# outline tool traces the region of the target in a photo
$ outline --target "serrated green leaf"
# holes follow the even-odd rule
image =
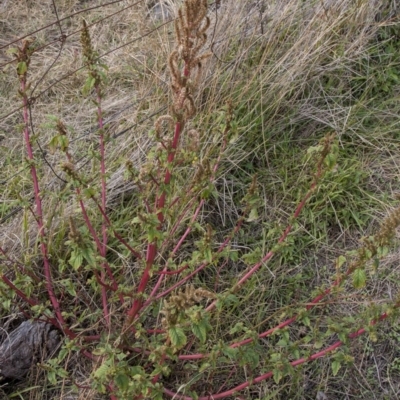
[[[48,371],[47,376],[47,377],[49,381],[52,385],[56,385],[57,382],[56,375],[55,371]]]
[[[65,279],[67,280],[63,280],[62,282],[65,286],[66,289],[71,296],[76,297],[76,291],[74,285],[74,283],[69,279]]]
[[[238,353],[238,349],[237,348],[233,348],[228,346],[225,346],[222,350],[223,354],[232,359],[236,359]]]
[[[126,374],[120,373],[118,374],[117,374],[114,380],[116,384],[120,390],[125,391],[129,388],[129,378]]]
[[[384,247],[378,247],[377,252],[377,254],[379,258],[383,258],[387,256],[389,252],[389,248],[386,246],[382,246]]]
[[[88,79],[86,80],[82,90],[83,95],[86,96],[90,91],[93,87],[95,83],[95,78],[91,77],[86,78]]]
[[[250,212],[248,219],[247,217],[247,222],[251,222],[257,220],[259,217],[257,208],[252,208]]]
[[[336,261],[336,267],[339,268],[346,262],[346,257],[345,257],[342,255],[338,257]]]
[[[92,249],[90,248],[86,248],[81,250],[81,254],[82,254],[84,258],[90,266],[95,266],[96,264],[96,260],[95,255]]]
[[[332,370],[333,374],[333,376],[336,376],[341,367],[341,363],[339,361],[335,360],[334,360],[331,365]]]
[[[260,358],[259,354],[256,350],[251,348],[247,348],[241,355],[240,360],[240,365],[243,365],[247,364],[251,366],[253,368],[257,368],[259,364],[259,360]]]
[[[283,374],[281,370],[278,369],[274,369],[273,372],[273,378],[276,384],[279,384],[280,380],[283,378]]]
[[[69,374],[68,373],[64,368],[58,367],[57,370],[57,375],[62,378],[68,378]]]
[[[204,250],[204,254],[205,260],[209,263],[211,263],[213,259],[213,257],[212,252],[210,248],[208,248]]]
[[[325,165],[330,169],[334,167],[336,165],[337,157],[335,154],[329,153],[326,157],[324,161]]]
[[[60,136],[59,135],[55,135],[50,141],[48,145],[48,146],[50,150],[51,154],[55,154],[54,153],[57,149],[59,145],[59,140]]]
[[[202,342],[200,343],[205,343],[207,334],[207,328],[206,324],[202,321],[201,321],[197,324],[192,324],[192,331],[195,336]]]
[[[83,255],[79,252],[75,250],[73,250],[70,257],[69,262],[69,263],[73,268],[75,271],[79,269],[82,264],[83,260]]]
[[[169,335],[172,344],[175,348],[179,349],[185,346],[187,342],[187,339],[183,329],[177,326],[173,326],[175,327],[171,327],[168,331]]]
[[[93,376],[97,379],[101,379],[106,378],[107,375],[109,370],[109,366],[107,364],[103,364],[94,372]]]
[[[9,299],[7,300],[6,300],[2,302],[2,306],[4,310],[9,311],[11,306],[11,300]]]
[[[362,269],[356,269],[353,273],[353,284],[354,288],[359,289],[363,288],[365,286],[366,282],[366,274],[364,270]]]
[[[64,360],[65,357],[69,354],[70,350],[64,347],[59,351],[58,357],[57,355],[57,360],[61,361]]]
[[[232,250],[229,251],[229,256],[230,260],[235,262],[238,261],[239,257],[238,251]]]
[[[61,151],[65,152],[68,149],[69,143],[68,137],[64,135],[61,135],[59,141]]]

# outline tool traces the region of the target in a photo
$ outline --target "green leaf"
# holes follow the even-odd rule
[[[9,311],[11,306],[11,300],[9,299],[7,300],[6,300],[2,302],[2,306],[4,310]]]
[[[257,220],[259,217],[257,208],[252,208],[250,212],[248,219],[247,217],[247,222],[251,222]]]
[[[383,258],[387,256],[389,252],[389,248],[385,246],[383,247],[378,247],[377,252],[377,254],[379,258]]]
[[[356,269],[353,273],[353,284],[354,288],[359,289],[363,288],[365,286],[366,282],[366,274],[364,270],[362,269]]]
[[[338,257],[336,261],[336,266],[337,268],[341,268],[342,265],[346,262],[346,258],[342,255]]]
[[[324,161],[325,165],[330,169],[331,169],[336,165],[337,157],[335,154],[329,153],[326,157]]]
[[[142,221],[139,217],[135,216],[137,217],[134,217],[131,223],[134,224],[141,224],[142,222]]]
[[[338,372],[341,367],[341,363],[339,361],[335,360],[334,360],[331,365],[332,370],[333,374],[333,376],[336,376]]]
[[[54,154],[57,149],[59,145],[60,137],[59,135],[55,135],[50,141],[48,145],[48,146],[50,150],[51,154]]]
[[[259,354],[255,349],[251,348],[246,348],[241,355],[240,360],[240,365],[244,365],[247,364],[253,368],[257,368],[259,364],[259,360],[260,358]]]
[[[208,263],[212,263],[213,257],[212,252],[210,248],[206,248],[204,251],[204,255],[205,259]]]
[[[66,280],[61,280],[61,282],[64,286],[68,292],[71,296],[76,297],[76,292],[74,284],[71,279],[64,279]]]
[[[96,265],[96,259],[92,248],[86,248],[81,250],[81,253],[89,265],[93,267]]]
[[[230,250],[229,253],[229,257],[231,261],[236,262],[237,262],[239,258],[239,254],[238,251],[234,250]]]
[[[304,324],[305,325],[309,327],[310,327],[311,323],[309,317],[307,316],[303,316],[301,320]]]
[[[238,348],[234,348],[227,346],[225,346],[222,350],[223,354],[232,359],[236,359],[238,352]]]
[[[115,382],[119,389],[123,391],[126,391],[129,387],[129,378],[126,374],[122,373],[118,373],[115,378]]]
[[[211,364],[207,362],[203,362],[205,363],[202,363],[199,369],[199,373],[200,373],[204,372],[207,368],[211,367]]]
[[[185,346],[187,342],[187,339],[183,329],[177,326],[173,326],[175,327],[171,327],[168,331],[169,335],[172,344],[175,348],[179,349]]]
[[[82,90],[83,95],[87,95],[93,87],[95,83],[95,78],[91,77],[88,77],[86,81]]]
[[[109,371],[109,367],[107,364],[103,364],[93,373],[94,378],[101,379],[107,378],[106,377]]]
[[[6,54],[11,55],[17,55],[19,50],[17,49],[19,48],[9,48],[6,52]]]
[[[88,187],[83,190],[83,195],[84,193],[85,197],[90,198],[94,198],[96,194],[96,190],[95,189],[91,187]]]
[[[283,378],[283,374],[281,370],[279,369],[274,369],[273,372],[273,378],[276,384],[279,384],[280,380]]]
[[[17,66],[17,71],[18,75],[24,75],[27,71],[27,64],[24,62],[19,62]]]
[[[61,151],[65,152],[68,149],[69,143],[68,137],[62,134],[59,140],[60,147]]]
[[[60,350],[60,351],[57,357],[57,360],[60,361],[64,360],[65,357],[69,354],[70,350],[64,347]]]
[[[57,381],[56,376],[56,374],[54,370],[50,371],[48,371],[47,376],[47,377],[49,381],[52,385],[56,385]]]
[[[192,324],[192,331],[195,336],[202,342],[200,343],[205,343],[206,339],[207,331],[207,327],[203,320],[201,321],[197,324]]]
[[[75,250],[74,249],[71,253],[71,256],[69,260],[69,264],[72,266],[75,271],[79,269],[82,264],[83,260],[83,255],[79,252]]]

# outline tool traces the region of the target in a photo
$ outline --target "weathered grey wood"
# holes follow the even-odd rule
[[[0,379],[21,379],[25,376],[32,366],[55,353],[59,346],[61,341],[59,332],[50,324],[40,321],[25,321],[16,329],[7,335],[0,347]]]

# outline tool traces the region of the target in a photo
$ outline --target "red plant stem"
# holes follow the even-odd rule
[[[141,278],[137,291],[137,293],[139,296],[143,294],[148,282],[150,275],[150,270],[154,262],[155,256],[156,256],[157,248],[156,242],[150,243],[147,248],[146,263],[145,269]],[[142,307],[142,300],[143,299],[139,298],[134,300],[132,307],[128,311],[128,323],[132,323],[135,317],[139,311]]]
[[[309,310],[315,306],[325,297],[332,292],[333,289],[341,284],[345,278],[353,272],[353,268],[351,267],[343,274],[342,278],[338,278],[333,282],[331,286],[324,291],[324,292],[317,296],[306,305],[306,310]],[[296,321],[299,316],[300,315],[296,315],[286,320],[274,327],[258,335],[258,338],[262,338],[266,337],[270,335],[276,331],[285,327]],[[248,339],[235,343],[229,346],[233,348],[241,346],[252,342],[254,339]]]
[[[104,128],[102,115],[101,100],[101,90],[99,85],[96,85],[98,122],[100,133],[100,157],[101,191],[101,201],[102,207],[105,212],[106,209],[106,180],[105,157],[105,151]],[[103,312],[106,323],[109,328],[110,326],[110,317],[108,308],[108,304],[107,291],[103,285],[101,289],[102,293],[102,298]],[[100,251],[100,254],[105,261],[107,246],[107,226],[103,216],[102,231],[102,243]],[[109,267],[106,261],[102,262],[101,280],[104,281],[106,271]]]
[[[9,257],[2,247],[0,245],[0,252],[4,257],[6,261],[12,265],[17,267],[20,271],[28,276],[37,284],[41,282],[41,279],[35,275],[32,271],[28,271],[25,266],[25,265],[20,262]]]
[[[131,247],[123,238],[123,237],[116,232],[112,226],[111,222],[105,212],[101,206],[93,196],[92,199],[96,204],[99,210],[103,216],[108,226],[112,229],[115,236],[120,242],[122,244],[138,259],[142,259],[142,255]]]
[[[156,274],[161,275],[175,275],[179,274],[184,271],[184,270],[188,268],[188,265],[185,265],[185,266],[175,271],[168,271],[164,268],[162,271],[158,272],[156,272]]]
[[[36,299],[31,298],[27,296],[10,281],[5,275],[1,275],[0,278],[10,289],[14,291],[17,295],[18,296],[31,306],[36,306],[40,304]],[[55,327],[59,328],[61,326],[60,325],[56,318],[46,317]],[[64,329],[70,339],[72,339],[78,336],[66,327],[64,327]],[[23,311],[24,313],[27,318],[31,318]]]
[[[78,186],[76,192],[82,213],[85,223],[89,230],[100,254],[102,250],[102,245],[94,228],[87,213],[85,205],[81,197],[81,192]],[[116,291],[118,290],[118,285],[109,266],[107,262],[105,262],[104,266],[109,276],[113,283],[113,290]],[[66,154],[68,161],[72,163],[73,161],[72,157],[67,150]]]
[[[46,286],[47,292],[60,327],[70,332],[61,313],[60,305],[54,291],[51,270],[46,243],[47,239],[43,219],[42,202],[37,174],[31,141],[29,127],[29,109],[28,99],[26,93],[26,75],[20,76],[20,82],[21,92],[23,96],[23,100],[24,138],[27,152],[27,156],[30,162],[30,170],[33,183],[36,211],[35,216],[37,221],[40,239],[40,248],[42,255],[44,266],[44,272],[46,280]]]
[[[165,275],[177,274],[185,270],[189,265],[187,264],[181,268],[177,271],[168,272],[166,265],[161,272],[159,272],[161,276],[159,278],[150,295],[148,300],[145,302],[144,306],[147,306],[153,299],[158,290],[161,285]],[[171,255],[174,255],[178,250],[186,237],[191,231],[191,227],[189,226],[181,238],[178,243],[172,251]],[[194,214],[191,219],[191,223],[195,221],[204,203],[202,199]]]
[[[351,274],[354,268],[350,267],[344,274],[342,278],[337,278],[330,287],[325,290],[324,292],[317,296],[306,305],[306,310],[309,310],[315,306],[325,297],[330,294],[334,287],[340,285],[344,278]],[[299,315],[295,315],[272,328],[260,334],[258,334],[258,338],[264,338],[271,335],[276,331],[285,327],[296,321]],[[199,354],[184,355],[178,356],[179,359],[186,360],[200,359],[208,357],[208,354],[198,353]],[[236,342],[228,346],[232,348],[240,347],[244,345],[248,344],[254,341],[253,337],[237,342]]]
[[[254,384],[268,379],[273,376],[273,371],[271,371],[245,382],[231,389],[221,393],[213,394],[208,396],[198,397],[198,400],[220,399],[235,395],[236,392],[244,389]],[[307,358],[303,358],[290,362],[290,365],[294,367],[314,360],[325,356],[329,353],[342,346],[344,343],[339,340],[322,350],[313,354]],[[164,388],[163,392],[174,399],[187,400],[193,400],[193,398],[188,396],[180,395],[168,389]],[[360,336],[366,332],[366,328],[362,328],[348,335],[349,340]],[[382,313],[379,318],[370,322],[369,326],[373,326],[390,316],[386,313]],[[399,307],[398,302],[395,307]]]
[[[180,225],[182,221],[187,215],[190,210],[192,205],[195,200],[194,196],[188,203],[183,211],[181,212],[172,228],[170,230],[169,236],[171,236],[172,237]],[[169,238],[165,240],[161,246],[161,249],[163,249],[168,245],[170,238]],[[181,198],[176,198],[179,199]],[[171,205],[172,207],[172,202]]]
[[[79,199],[79,203],[81,208],[82,214],[86,224],[95,242],[99,252],[100,252],[101,255],[101,250],[102,246],[95,230],[92,225],[90,220],[87,214],[85,205],[84,204],[82,199]],[[118,285],[107,262],[104,262],[104,267],[113,283],[113,289],[115,292],[118,288]],[[75,189],[79,198],[81,193],[79,188]]]
[[[210,180],[211,184],[215,179],[215,174],[218,169],[221,158],[227,144],[227,136],[229,128],[227,124],[224,134],[224,139],[222,144],[222,148],[220,152],[216,162],[213,168],[212,173]],[[161,276],[160,276],[149,297],[149,298],[143,306],[147,306],[153,300],[155,295],[160,287],[165,275],[168,274],[166,265],[163,270],[160,272]],[[187,236],[191,231],[191,226],[189,225],[184,233],[171,253],[171,257],[177,252]],[[239,229],[244,219],[239,220],[237,225],[229,240],[224,242],[220,247],[217,252],[218,253],[222,251],[227,245],[230,241],[234,235]],[[191,224],[196,220],[199,213],[206,200],[202,199],[199,204],[194,213],[191,219],[190,223]],[[187,265],[178,270],[181,272],[189,266]],[[177,271],[171,271],[175,274]],[[209,265],[205,264],[202,269],[207,265]],[[181,281],[183,285],[184,282]],[[157,299],[159,298],[157,295]]]
[[[225,132],[224,136],[225,138],[223,142],[222,148],[220,152],[216,162],[213,168],[212,174],[210,178],[210,182],[213,183],[215,179],[215,175],[218,168],[220,162],[221,156],[226,146],[227,141],[226,140],[226,136],[228,132]],[[175,247],[172,252],[172,255],[176,254],[176,253],[179,249],[187,236],[191,231],[192,227],[189,225],[185,232],[180,239]],[[205,199],[202,199],[199,204],[193,215],[191,220],[190,223],[191,224],[196,220],[199,213],[201,209],[205,202]]]
[[[12,290],[22,299],[26,302],[31,306],[35,306],[39,304],[39,302],[35,299],[28,297],[10,281],[5,275],[1,275],[1,280]]]
[[[175,130],[170,152],[169,153],[167,159],[167,164],[170,165],[173,163],[178,145],[180,136],[184,126],[184,122],[177,121],[175,126]],[[162,210],[165,204],[166,197],[166,193],[167,192],[163,191],[160,197],[157,199],[156,204],[157,215],[161,226],[164,221],[164,214]],[[168,185],[170,182],[172,174],[168,166],[164,178],[164,185]]]
[[[322,161],[318,165],[318,170],[309,190],[302,200],[297,206],[292,218],[294,220],[299,216],[307,201],[317,186],[318,181],[322,174]],[[238,281],[234,287],[235,289],[242,285],[253,274],[260,268],[262,264],[272,258],[276,251],[272,250],[266,254],[261,261],[257,263]],[[208,265],[208,263],[203,263],[200,267],[177,283],[173,285],[168,289],[155,297],[158,299],[166,295],[176,288],[180,286]],[[267,336],[279,329],[288,325],[296,320],[298,316],[294,316],[271,329],[259,335],[259,338]],[[333,285],[322,294],[316,297],[306,308],[310,309],[332,290],[332,287],[339,284],[338,279]],[[289,224],[279,239],[278,244],[282,243],[287,237],[291,230],[293,225]],[[206,355],[201,353],[182,357],[182,359],[198,359],[206,357]],[[254,339],[247,339],[245,340],[234,344],[229,347],[237,347],[252,342]],[[214,301],[205,309],[208,311],[212,310],[216,305],[216,301]],[[227,246],[227,238],[217,251],[217,253]],[[235,229],[234,233],[237,232],[243,220],[243,218]],[[145,304],[148,305],[153,299],[150,297]],[[163,277],[162,275],[159,280]]]
[[[166,265],[160,273],[162,275],[160,276],[151,293],[148,299],[144,304],[144,307],[151,303],[158,290],[161,285],[165,275],[172,274],[167,272],[167,267]],[[190,233],[191,229],[190,225],[186,231],[183,235],[178,243],[172,251],[171,256],[173,256],[179,248],[188,234]],[[196,210],[193,216],[192,215],[191,223],[194,222],[198,215],[204,203],[204,200],[202,200]],[[177,274],[181,272],[186,269],[189,265],[185,265],[177,271],[172,271],[170,272],[175,273]]]
[[[159,294],[154,298],[151,300],[156,300],[165,296],[178,287],[182,285],[186,282],[191,278],[197,274],[207,266],[211,263],[208,262],[204,262],[204,263],[200,265],[197,269],[170,287],[170,288]],[[220,246],[217,251],[216,254],[217,254],[223,251],[228,245],[231,241],[235,234],[237,233],[244,221],[244,217],[240,218],[236,226],[230,236],[228,236]]]
[[[154,263],[157,252],[157,242],[155,241],[148,244],[147,248],[146,263],[145,269],[142,275],[137,291],[139,298],[135,299],[132,306],[127,314],[128,318],[128,323],[132,323],[135,317],[142,307],[143,304],[142,295],[147,286],[150,276],[150,271]],[[168,155],[167,160],[168,166],[172,165],[178,144],[180,135],[185,123],[177,121],[175,127],[175,131],[170,153]],[[166,193],[164,190],[160,196],[156,201],[156,210],[159,223],[158,229],[161,229],[164,218],[164,214],[162,210],[164,208],[166,197]],[[164,184],[169,185],[172,175],[168,167],[165,173]]]
[[[132,323],[135,317],[142,307],[143,303],[141,297],[145,290],[150,277],[150,271],[153,265],[157,251],[157,242],[155,241],[148,244],[145,269],[142,275],[137,292],[139,298],[135,299],[131,308],[127,313],[128,319],[128,323]],[[177,120],[175,126],[174,134],[171,146],[171,149],[167,157],[167,166],[164,178],[164,186],[170,185],[172,175],[170,168],[173,164],[178,146],[180,136],[184,128],[185,122],[182,120]],[[164,221],[164,216],[163,209],[165,205],[166,195],[165,189],[160,196],[156,200],[156,210],[159,223],[158,229],[161,229]],[[186,59],[182,76],[189,78],[190,74],[190,70]],[[182,109],[186,98],[183,96],[178,108]]]
[[[270,250],[259,262],[252,266],[250,270],[233,286],[232,290],[236,290],[238,288],[252,276],[263,264],[271,259],[275,254],[278,250]],[[298,217],[305,205],[307,201],[316,188],[318,181],[321,176],[323,171],[321,165],[319,165],[318,171],[311,185],[309,190],[302,200],[298,205],[292,217],[292,221],[294,221]],[[278,245],[285,241],[287,237],[291,231],[293,226],[293,222],[291,223],[288,225],[283,233],[279,239],[277,243]],[[216,307],[216,301],[214,301],[205,310],[209,311]]]

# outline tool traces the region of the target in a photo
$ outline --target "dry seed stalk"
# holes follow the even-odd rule
[[[165,301],[161,313],[166,316],[162,320],[162,324],[164,329],[176,324],[180,312],[182,312],[204,299],[215,299],[215,295],[211,292],[207,290],[200,288],[195,289],[193,285],[189,285],[183,290],[179,290],[177,294],[170,296],[169,300]]]

